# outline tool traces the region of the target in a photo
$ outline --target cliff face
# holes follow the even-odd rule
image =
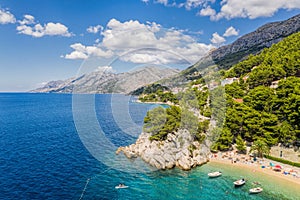
[[[117,74],[113,73],[109,71],[97,71],[87,74],[81,76],[77,78],[73,78],[62,81],[52,81],[48,83],[43,87],[31,91],[29,92],[57,93],[73,93],[71,92],[80,93],[124,93],[126,94],[138,88],[152,83],[161,79],[169,77],[176,74],[180,71],[178,70],[168,68],[152,67],[143,67],[145,68],[140,68],[133,71]]]

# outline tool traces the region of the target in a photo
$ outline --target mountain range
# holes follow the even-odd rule
[[[251,54],[257,55],[263,49],[281,41],[284,38],[296,32],[300,31],[300,14],[283,21],[269,23],[262,26],[256,30],[241,37],[231,44],[223,46],[213,50],[193,65],[182,71],[168,68],[152,67],[139,68],[139,69],[128,72],[118,74],[108,71],[98,70],[88,74],[85,74],[79,77],[67,79],[68,80],[51,81],[42,87],[35,89],[29,92],[60,93],[70,93],[74,92],[83,93],[133,93],[137,95],[144,89],[140,89],[153,83],[163,85],[172,88],[184,85],[192,80],[198,79],[201,75],[200,71],[210,66],[214,65],[221,69],[228,69],[233,65],[245,59]]]
[[[179,70],[175,69],[158,67],[159,66],[150,66],[146,67],[138,68],[129,72],[119,73],[115,73],[110,70],[103,70],[99,69],[90,73],[85,74],[81,76],[65,80],[53,81],[48,82],[47,84],[40,88],[35,89],[29,92],[38,93],[98,93],[122,93],[126,94],[138,88],[152,83],[162,79],[167,78],[174,75],[179,73]]]
[[[292,34],[300,31],[300,14],[283,21],[269,23],[262,26],[258,28],[258,29],[239,38],[231,44],[223,46],[213,50],[203,57],[198,62],[177,74],[169,79],[161,80],[159,84],[172,88],[184,85],[192,80],[195,80],[201,77],[201,73],[203,73],[203,69],[205,69],[210,66],[217,66],[218,70],[227,69],[236,64],[244,60],[251,54],[255,55],[261,52],[265,48],[269,47],[279,42],[283,39],[287,37]]]

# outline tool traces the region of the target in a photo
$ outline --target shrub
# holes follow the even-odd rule
[[[269,159],[272,160],[283,163],[283,164],[287,164],[293,166],[300,167],[300,163],[295,162],[287,160],[280,158],[275,157],[268,155],[264,155],[264,157]]]

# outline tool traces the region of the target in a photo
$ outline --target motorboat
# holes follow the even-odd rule
[[[120,185],[115,186],[115,189],[124,189],[130,187],[123,184],[118,184]]]
[[[208,173],[208,175],[211,179],[212,178],[218,177],[222,175],[222,173],[218,171],[214,172]]]
[[[260,187],[255,187],[257,188],[251,188],[249,191],[250,194],[256,194],[261,192],[264,190]]]
[[[244,179],[239,179],[241,180],[236,180],[238,181],[233,182],[235,186],[241,186],[245,184],[246,182],[246,180]]]

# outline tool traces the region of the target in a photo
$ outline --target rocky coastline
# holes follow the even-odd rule
[[[150,133],[142,133],[138,138],[135,143],[128,146],[117,148],[116,154],[122,153],[129,159],[134,159],[139,157],[152,166],[158,169],[169,169],[177,167],[183,170],[189,170],[194,167],[205,164],[209,161],[210,151],[204,144],[200,144],[198,141],[194,141],[191,135],[188,130],[183,129],[176,132],[170,133],[167,135],[167,139],[163,141],[149,141]]]

